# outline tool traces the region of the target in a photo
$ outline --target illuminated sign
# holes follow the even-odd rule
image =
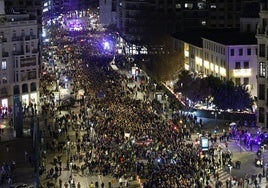
[[[207,151],[209,148],[209,139],[206,137],[201,137],[201,143],[202,151]]]
[[[251,74],[251,69],[234,69],[233,72],[233,77],[251,77],[252,73]]]

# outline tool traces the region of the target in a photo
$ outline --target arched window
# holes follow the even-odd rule
[[[36,91],[36,83],[34,82],[32,82],[30,86],[31,92]]]
[[[22,93],[27,93],[28,91],[28,85],[27,84],[23,84],[22,87]]]

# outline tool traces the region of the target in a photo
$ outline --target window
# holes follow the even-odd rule
[[[240,78],[235,78],[235,85],[240,85]]]
[[[247,55],[251,55],[251,48],[248,48],[247,51]]]
[[[244,85],[248,85],[249,83],[249,79],[250,78],[246,77],[244,79]]]
[[[13,51],[16,51],[17,49],[17,45],[15,44],[13,44]]]
[[[244,69],[249,69],[249,63],[250,62],[246,61],[244,63]]]
[[[231,49],[230,52],[231,56],[234,56],[234,49]]]
[[[239,56],[242,56],[243,54],[243,49],[240,48],[239,51]]]
[[[2,83],[5,84],[7,83],[7,76],[3,76],[2,79]]]
[[[192,9],[193,7],[193,3],[185,3],[185,9]]]
[[[2,70],[6,70],[7,68],[7,64],[6,60],[3,60],[2,63],[1,68]]]
[[[260,62],[259,65],[259,76],[262,77],[266,77],[266,66],[265,62]]]
[[[25,36],[25,31],[23,30],[21,30],[21,36]]]
[[[259,114],[258,119],[259,123],[264,123],[265,119],[265,111],[263,107],[259,107]]]
[[[181,4],[177,3],[175,6],[176,9],[181,9]]]
[[[206,25],[206,21],[204,20],[202,21],[201,22],[202,25]]]
[[[16,37],[16,30],[13,30],[13,37]]]
[[[235,69],[240,69],[241,67],[240,62],[235,62]]]
[[[258,96],[259,100],[265,100],[265,85],[263,84],[259,84],[258,92]]]
[[[259,44],[259,56],[261,57],[265,57],[265,44]]]
[[[211,4],[210,7],[212,9],[216,9],[216,4]]]

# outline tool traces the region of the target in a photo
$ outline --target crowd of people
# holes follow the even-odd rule
[[[48,101],[43,103],[42,114],[50,114],[54,119],[53,123],[45,123],[46,134],[53,138],[43,144],[46,152],[57,152],[67,156],[66,161],[62,161],[61,156],[55,156],[53,163],[55,167],[49,170],[48,175],[52,176],[56,174],[56,178],[60,177],[63,167],[83,176],[89,176],[95,173],[105,176],[110,174],[120,181],[120,186],[128,187],[130,181],[138,177],[145,180],[142,186],[146,188],[176,187],[185,188],[193,187],[200,188],[213,186],[219,188],[224,185],[219,179],[218,170],[231,162],[231,156],[227,154],[220,156],[219,148],[215,148],[216,151],[208,152],[202,151],[199,143],[190,141],[193,129],[197,123],[196,118],[189,113],[182,112],[173,114],[172,119],[164,115],[169,109],[155,109],[152,104],[153,99],[149,97],[152,88],[154,88],[153,83],[139,81],[139,75],[135,78],[128,75],[129,69],[125,69],[127,60],[124,56],[115,56],[115,62],[121,71],[117,71],[111,68],[110,63],[113,59],[114,55],[93,55],[91,45],[89,50],[86,43],[74,40],[72,43],[68,42],[68,55],[61,49],[56,53],[63,64],[70,68],[63,72],[73,79],[73,94],[79,104],[78,111],[69,108],[67,114],[63,115],[55,111],[59,107],[60,103]],[[60,178],[60,185],[67,187],[73,185],[73,179],[70,175],[70,181],[64,183]],[[92,187],[113,187],[110,181],[108,185],[96,182]],[[147,96],[140,100],[135,97],[138,91]],[[77,92],[82,89],[85,94],[80,98],[76,96]],[[234,179],[229,179],[226,183],[226,187],[231,187]],[[218,142],[214,135],[208,134],[214,144]],[[128,87],[130,82],[135,82],[135,89]],[[69,137],[70,130],[75,131],[75,137]],[[45,169],[45,164],[42,164],[42,169]],[[236,183],[241,182],[236,179]]]

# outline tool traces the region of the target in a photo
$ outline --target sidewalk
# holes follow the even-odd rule
[[[33,150],[33,143],[32,138],[28,137],[19,138],[15,138],[13,134],[13,129],[8,126],[7,123],[8,123],[6,119],[1,119],[0,121],[1,125],[6,125],[3,132],[0,135],[1,136],[0,149],[1,153],[0,158],[0,162],[1,166],[5,166],[6,165],[10,166],[14,165],[14,170],[10,177],[11,177],[12,183],[13,184],[24,184],[33,185],[34,179],[34,169],[33,165],[34,161]],[[0,182],[0,187],[3,188],[9,188],[7,178],[4,178],[2,184]],[[29,153],[26,157],[25,152]]]

